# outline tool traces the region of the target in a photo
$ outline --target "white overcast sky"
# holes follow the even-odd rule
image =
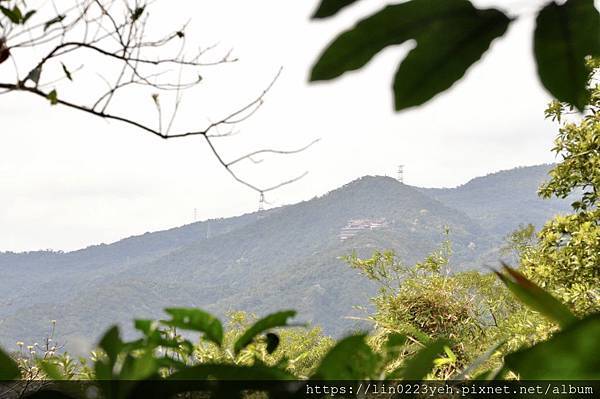
[[[293,149],[319,137],[322,141],[301,155],[266,157],[261,165],[243,164],[238,171],[254,183],[267,185],[309,171],[302,181],[268,194],[267,200],[275,206],[310,199],[364,175],[393,175],[399,163],[405,165],[405,181],[410,185],[444,187],[457,186],[474,177],[512,167],[552,162],[555,156],[550,152],[557,125],[544,119],[543,112],[550,97],[538,82],[532,57],[533,2],[505,0],[476,1],[477,5],[497,5],[526,15],[511,25],[507,35],[494,42],[491,49],[452,90],[439,96],[425,106],[400,113],[392,112],[391,81],[397,65],[412,44],[387,49],[363,69],[328,84],[307,85],[307,74],[317,55],[336,33],[381,6],[384,2],[366,0],[331,20],[312,22],[308,19],[317,1],[246,0],[163,1],[170,9],[162,9],[160,26],[191,17],[192,25],[187,39],[205,45],[219,42],[222,49],[232,48],[240,62],[200,71],[205,78],[197,93],[189,96],[180,114],[185,126],[200,126],[257,95],[282,65],[285,70],[260,111],[238,127],[241,134],[217,142],[220,150],[228,160],[255,149],[268,148]],[[200,137],[167,142],[122,124],[96,119],[22,94],[0,96],[0,250],[74,249],[192,222],[196,207],[199,219],[231,216],[257,210],[258,195],[230,179],[210,154]],[[137,98],[123,102],[137,111],[151,109],[151,99]],[[0,66],[0,79],[11,67],[8,62]]]

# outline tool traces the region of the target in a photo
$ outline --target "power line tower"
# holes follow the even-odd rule
[[[397,175],[397,179],[400,183],[404,183],[404,165],[399,165],[398,168]]]
[[[262,212],[264,211],[264,207],[265,201],[264,193],[261,192],[260,195],[259,201],[258,212]]]

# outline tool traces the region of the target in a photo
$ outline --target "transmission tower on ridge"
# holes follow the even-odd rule
[[[264,211],[264,206],[265,202],[264,193],[261,192],[260,195],[259,201],[258,212],[260,212]]]
[[[397,180],[401,183],[404,183],[404,165],[399,165],[398,168],[397,176]]]

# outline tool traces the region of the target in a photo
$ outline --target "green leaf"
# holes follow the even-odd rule
[[[266,349],[269,354],[271,354],[276,350],[279,345],[280,341],[280,339],[278,335],[273,333],[268,333],[266,334],[267,344]]]
[[[2,12],[12,23],[16,24],[20,24],[23,18],[22,14],[20,10],[17,6],[14,6],[12,10],[2,6],[0,6],[0,12]]]
[[[365,341],[366,335],[353,335],[341,340],[332,348],[327,353],[323,358],[312,378],[318,380],[359,380],[372,377],[380,360],[378,355],[374,353]]]
[[[502,341],[488,349],[485,353],[482,354],[478,357],[465,368],[460,374],[453,378],[456,380],[464,380],[470,378],[472,374],[490,358],[499,348],[505,344],[505,341]],[[486,371],[485,375],[491,371]],[[483,374],[479,374],[480,376],[484,376]]]
[[[334,15],[344,8],[354,3],[359,0],[322,0],[318,8],[315,12],[311,18],[316,19],[326,18]]]
[[[132,22],[134,22],[138,20],[142,15],[145,9],[145,6],[141,6],[143,7],[137,7],[132,13],[132,17],[131,15]]]
[[[223,337],[223,328],[221,322],[216,318],[210,314],[199,309],[187,308],[169,308],[164,311],[172,316],[171,320],[160,322],[163,324],[188,330],[203,332],[205,338],[220,346],[222,345]]]
[[[119,354],[124,348],[124,344],[120,337],[120,332],[118,326],[113,326],[107,330],[101,339],[98,345],[105,353],[108,359],[101,358],[96,361],[94,366],[96,379],[99,380],[110,380],[114,379],[113,370]]]
[[[600,379],[600,331],[600,314],[593,314],[561,331],[548,340],[537,344],[531,348],[520,350],[505,357],[505,364],[522,379],[531,380],[595,380]]]
[[[9,380],[17,380],[20,376],[20,372],[17,364],[10,356],[5,353],[0,349],[0,381],[4,380],[8,381]]]
[[[290,310],[286,311],[283,311],[271,314],[259,320],[245,331],[236,341],[234,345],[234,352],[237,354],[254,340],[256,336],[270,329],[277,327],[282,327],[287,325],[288,319],[295,316],[297,312]]]
[[[558,100],[569,103],[582,111],[588,102],[588,94],[586,89],[589,72],[585,65],[585,57],[589,55],[594,56],[600,55],[600,15],[594,6],[594,0],[569,0],[561,5],[553,2],[545,6],[539,13],[537,17],[534,35],[534,51],[537,64],[538,74],[545,88]]]
[[[38,11],[35,10],[31,10],[27,12],[22,19],[21,23],[24,24]]]
[[[541,288],[526,278],[520,273],[504,264],[504,269],[508,274],[508,276],[498,272],[496,274],[514,295],[529,307],[556,322],[564,328],[578,320],[566,306],[552,296]]]
[[[154,332],[156,331],[156,324],[154,320],[144,319],[137,319],[135,320],[134,321],[134,328],[139,331],[143,333],[146,337],[150,335]]]
[[[113,368],[105,361],[101,360],[97,360],[94,365],[95,379],[102,381],[110,380],[114,379],[113,372]]]
[[[388,46],[401,44],[411,39],[416,40],[417,45],[401,64],[394,79],[395,110],[399,110],[422,104],[450,87],[465,74],[466,70],[488,49],[493,39],[504,34],[511,20],[506,15],[496,9],[480,10],[472,6],[470,2],[463,0],[413,0],[399,4],[391,5],[359,22],[351,29],[341,34],[325,49],[312,69],[310,80],[314,81],[334,79],[346,72],[358,69],[365,65],[378,53]]]
[[[60,381],[68,379],[61,371],[57,364],[52,361],[39,361],[39,366],[44,372],[48,377],[50,379],[56,381]]]
[[[39,82],[41,75],[42,70],[42,66],[40,65],[38,65],[38,66],[31,70],[28,75],[27,78],[33,81],[36,85],[37,86]]]
[[[145,351],[142,356],[134,357],[131,355],[127,355],[120,372],[120,379],[125,380],[138,380],[145,379],[153,375],[155,375],[158,369],[158,364],[153,356],[152,351]]]
[[[498,10],[484,10],[466,9],[461,14],[440,22],[417,37],[417,47],[411,50],[398,69],[394,78],[393,86],[395,105],[397,111],[420,105],[428,101],[438,94],[445,91],[465,75],[466,71],[487,51],[494,39],[503,35],[507,29],[511,20]]]
[[[270,367],[263,365],[246,366],[229,364],[201,364],[196,366],[188,367],[171,375],[167,380],[204,380],[210,377],[219,380],[282,380],[295,379],[295,377],[283,370],[274,367]]]
[[[134,321],[134,327],[144,334],[145,338],[137,341],[127,343],[125,348],[129,351],[140,349],[152,349],[159,347],[175,349],[190,354],[194,351],[194,347],[191,342],[180,337],[171,337],[164,331],[157,328],[157,323],[152,320],[139,319]]]
[[[447,357],[441,357],[434,359],[434,365],[436,366],[440,366],[448,364],[453,364],[457,361],[457,357],[456,356],[449,346],[444,346],[444,351]]]
[[[58,102],[57,92],[54,88],[49,94],[48,92],[47,98],[50,102],[51,105],[55,105],[59,103]]]
[[[384,351],[386,356],[386,358],[390,358],[395,357],[402,351],[404,346],[406,343],[407,339],[406,335],[397,333],[393,333],[388,336],[384,347]]]
[[[118,355],[121,351],[123,347],[123,342],[120,337],[120,332],[118,326],[112,326],[103,336],[99,343],[99,347],[105,352],[109,359],[111,366],[115,363]]]
[[[48,21],[44,24],[44,32],[53,25],[57,23],[59,23],[63,21],[65,17],[65,15],[59,15]]]
[[[433,368],[435,360],[439,357],[439,354],[444,351],[444,347],[449,345],[448,341],[443,339],[439,339],[434,341],[433,341],[419,351],[405,362],[403,366],[389,374],[386,378],[393,379],[401,378],[405,380],[420,381],[430,373]]]
[[[73,80],[70,72],[64,64],[65,63],[61,63],[63,71],[68,79],[71,81]]]

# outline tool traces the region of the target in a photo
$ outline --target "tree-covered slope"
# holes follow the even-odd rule
[[[538,197],[537,190],[541,183],[549,179],[548,173],[553,165],[539,165],[530,167],[521,167],[499,172],[476,178],[463,185],[448,189],[423,189],[423,192],[451,207],[461,211],[468,215],[493,234],[504,235],[512,231],[520,224],[532,223],[539,229],[550,215],[568,211],[571,200],[543,200]]]

